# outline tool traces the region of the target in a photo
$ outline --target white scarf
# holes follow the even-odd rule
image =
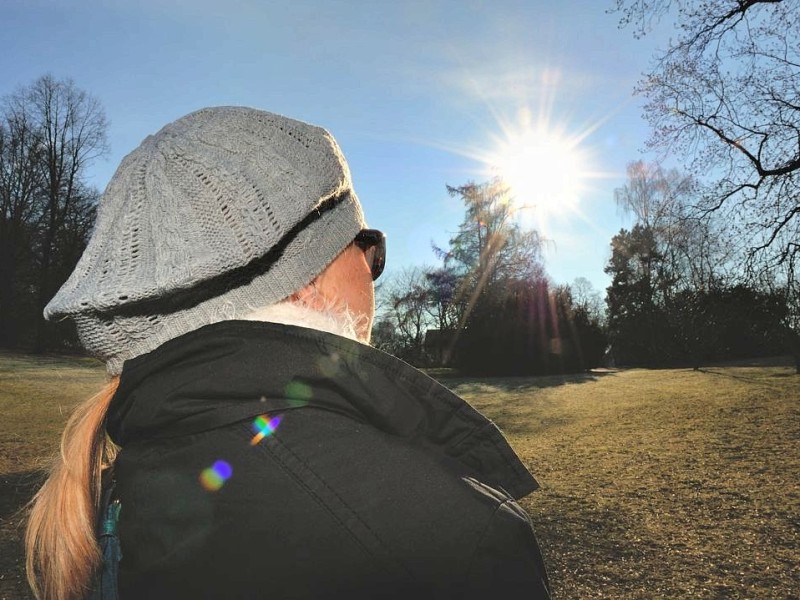
[[[335,310],[319,311],[300,304],[286,301],[258,308],[241,318],[247,320],[271,322],[305,327],[338,335],[359,341],[356,326],[358,317],[348,310]]]

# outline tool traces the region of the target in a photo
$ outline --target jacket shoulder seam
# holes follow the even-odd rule
[[[499,503],[497,507],[492,512],[483,531],[478,539],[471,556],[467,563],[466,574],[468,578],[476,559],[478,552],[491,531],[498,513],[506,505],[513,501],[513,499],[509,498]]]
[[[281,468],[285,472],[320,506],[346,531],[362,549],[366,555],[379,559],[384,564],[390,564],[402,571],[404,575],[409,575],[408,571],[401,566],[399,562],[392,557],[387,546],[376,533],[318,473],[304,460],[278,439],[278,436],[273,436],[270,444],[258,446],[265,452],[274,458]],[[349,526],[325,499],[287,463],[281,452],[286,452],[287,454],[302,467],[315,482],[334,497],[341,507],[363,527],[372,539],[372,546],[378,546],[383,552],[384,556],[379,556],[366,540]],[[276,447],[280,448],[280,452],[276,451]]]

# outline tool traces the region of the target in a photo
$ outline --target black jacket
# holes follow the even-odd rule
[[[122,553],[119,582],[121,598],[548,598],[545,571],[528,516],[515,501],[538,486],[496,427],[462,400],[414,368],[375,349],[341,337],[304,328],[261,322],[229,321],[207,326],[168,342],[151,353],[126,362],[106,423],[112,439],[123,447],[115,464],[116,494],[122,505],[119,525]]]

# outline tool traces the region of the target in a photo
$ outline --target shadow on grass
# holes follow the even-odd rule
[[[738,359],[733,359],[725,361],[710,362],[702,366],[705,368],[740,367],[771,367],[794,366],[794,362],[791,355],[778,355],[776,356],[761,357]]]
[[[766,357],[742,358],[737,359],[702,361],[699,365],[687,360],[679,360],[653,364],[647,363],[624,363],[617,365],[620,369],[644,369],[653,371],[687,369],[698,371],[710,369],[724,369],[732,367],[739,368],[784,367],[795,367],[794,359],[789,355],[779,355]]]
[[[589,498],[558,494],[544,487],[543,492],[548,497],[535,500],[542,505],[532,512],[534,528],[542,546],[550,578],[560,598],[578,598],[597,597],[597,590],[607,590],[612,595],[619,594],[620,590],[637,591],[636,597],[650,597],[652,570],[649,566],[663,550],[657,542],[644,538],[642,524],[643,516],[620,503],[612,502],[602,506],[595,503]]]
[[[721,377],[751,382],[755,382],[759,381],[759,378],[740,375],[735,374],[726,372],[721,372],[717,371],[712,368],[699,368],[695,371],[705,374],[714,375]]]
[[[24,472],[5,474],[0,474],[0,510],[0,522],[5,523],[15,518],[17,514],[27,501],[31,498],[33,494],[44,481],[47,474],[41,470]]]
[[[478,383],[496,388],[498,391],[513,392],[528,389],[541,389],[570,384],[579,384],[595,382],[605,377],[618,374],[619,370],[615,369],[595,369],[589,372],[569,374],[536,376],[517,376],[495,377],[465,376],[452,371],[447,373],[432,370],[427,373],[444,385],[452,389],[458,386]]]
[[[23,508],[44,480],[45,474],[42,470],[0,475],[0,597],[5,598],[24,599],[31,598],[25,575],[23,542],[25,521]]]
[[[512,414],[505,414],[501,412],[496,412],[491,415],[491,419],[504,435],[526,437],[542,435],[547,430],[554,428],[562,428],[574,423],[575,419],[566,417],[548,418],[544,419],[538,418],[521,419],[517,416]]]
[[[712,367],[696,368],[697,372],[729,379],[733,379],[753,383],[758,383],[765,384],[770,379],[792,377],[797,377],[800,381],[800,376],[793,372],[784,372],[765,374],[761,374],[757,377],[733,373],[728,370],[722,371],[716,369]]]
[[[96,359],[81,355],[31,354],[26,354],[0,349],[0,370],[15,371],[31,370],[45,368],[79,367],[89,370],[96,370],[103,367],[102,363]]]

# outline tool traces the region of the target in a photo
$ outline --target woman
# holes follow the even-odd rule
[[[38,598],[78,599],[109,584],[124,598],[391,597],[470,597],[514,590],[547,598],[545,570],[526,514],[513,502],[537,486],[496,428],[461,400],[408,365],[367,346],[374,310],[373,281],[383,270],[384,236],[366,227],[344,158],[334,140],[321,128],[246,107],[201,109],[165,127],[123,160],[103,196],[93,236],[73,274],[44,311],[47,319],[73,318],[85,348],[105,361],[111,379],[103,390],[74,413],[63,435],[61,457],[33,504],[27,536],[29,579]],[[122,556],[101,559],[97,538],[98,515],[116,515]]]

